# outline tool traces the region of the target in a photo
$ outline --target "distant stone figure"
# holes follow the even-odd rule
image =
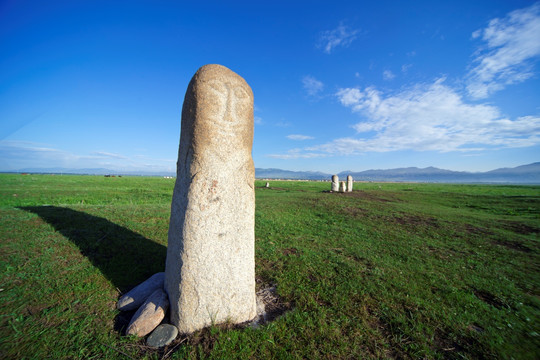
[[[332,176],[331,191],[338,192],[339,190],[339,179],[338,175],[334,175]]]
[[[270,187],[269,182],[266,182],[266,183],[265,187],[268,188]]]
[[[346,192],[346,183],[345,181],[341,181],[339,184],[339,192]]]
[[[352,192],[353,190],[353,179],[351,175],[348,175],[347,178],[347,192]]]
[[[205,65],[197,71],[188,85],[182,110],[181,134],[177,166],[177,177],[172,200],[165,275],[165,287],[169,296],[171,323],[178,327],[180,333],[190,333],[210,325],[226,322],[239,323],[251,320],[256,317],[254,230],[255,197],[254,190],[254,167],[251,155],[253,138],[253,92],[244,79],[229,69],[220,65]]]

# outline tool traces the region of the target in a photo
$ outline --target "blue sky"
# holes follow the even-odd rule
[[[255,133],[253,156],[256,167],[332,172],[417,166],[434,166],[453,170],[482,171],[540,161],[540,3],[532,1],[247,1],[243,2],[145,1],[5,1],[0,1],[0,172],[32,167],[107,168],[119,171],[176,171],[182,101],[189,81],[200,65],[219,63],[242,75],[251,86],[255,96]]]

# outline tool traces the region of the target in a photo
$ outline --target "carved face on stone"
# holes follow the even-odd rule
[[[251,148],[253,140],[253,95],[252,91],[243,78],[225,67],[218,65],[208,65],[201,68],[194,77],[193,92],[195,100],[191,105],[196,107],[194,111],[196,123],[194,137],[202,151],[207,150],[221,157],[227,157],[238,151],[251,153]]]

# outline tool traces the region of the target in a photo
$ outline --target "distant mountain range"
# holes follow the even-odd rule
[[[360,172],[348,171],[344,171],[337,174],[339,178],[345,180],[347,175],[351,175],[355,181],[366,181],[427,182],[464,183],[507,183],[530,184],[540,184],[540,162],[530,164],[511,168],[503,168],[485,172],[465,172],[446,170],[433,167],[421,168],[413,167],[384,170],[368,170]],[[256,169],[256,178],[271,179],[326,180],[330,180],[332,175],[319,172],[304,172],[290,171],[278,169]]]
[[[161,171],[153,172],[131,171],[122,171],[114,170],[103,168],[84,168],[80,169],[68,168],[25,168],[17,171],[9,171],[12,173],[25,173],[48,174],[66,174],[83,175],[115,175],[138,176],[176,176],[176,174],[172,172]]]
[[[502,168],[485,172],[465,172],[446,170],[433,167],[422,168],[412,167],[383,170],[368,170],[359,172],[345,171],[338,173],[339,178],[345,180],[347,175],[351,175],[355,181],[435,182],[448,183],[504,183],[527,184],[540,184],[540,162],[510,168]],[[91,169],[43,168],[28,168],[13,172],[20,173],[74,174],[101,175],[155,176],[175,176],[175,173],[165,172],[117,171],[101,168]],[[330,180],[333,174],[329,174],[321,172],[301,171],[293,171],[278,169],[268,169],[256,168],[256,179],[317,180]]]

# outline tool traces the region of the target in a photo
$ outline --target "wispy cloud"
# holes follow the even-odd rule
[[[77,159],[77,156],[61,150],[56,149],[46,144],[32,142],[4,140],[0,142],[0,169],[10,171],[20,168],[32,167],[38,165],[41,167],[62,167]]]
[[[408,71],[412,66],[412,64],[403,64],[401,67],[402,74],[403,73],[407,73]]]
[[[112,153],[101,151],[95,151],[90,153],[92,155],[94,155],[98,157],[105,158],[123,159],[127,159],[127,157],[123,155]]]
[[[533,64],[540,56],[540,3],[536,3],[529,7],[510,12],[506,17],[492,19],[486,28],[475,31],[472,35],[473,38],[480,38],[485,44],[478,50],[474,59],[475,66],[469,72],[467,89],[470,96],[477,99],[485,98],[494,92],[502,89],[508,85],[521,82],[534,75]]]
[[[142,155],[129,156],[103,151],[94,151],[87,154],[77,154],[67,151],[55,148],[49,145],[22,141],[5,141],[0,141],[0,170],[9,171],[14,171],[25,168],[55,168],[60,167],[77,169],[86,168],[99,168],[104,167],[113,170],[138,171],[174,171],[175,160],[169,159],[157,159]]]
[[[384,72],[383,70],[383,79],[387,81],[394,79],[396,76],[393,72],[389,70],[385,70]]]
[[[293,134],[286,136],[288,139],[293,140],[301,140],[299,141],[305,140],[309,140],[314,139],[314,137],[305,135],[296,134]]]
[[[465,76],[466,90],[448,85],[444,77],[428,83],[420,83],[392,93],[381,91],[373,86],[364,87],[340,88],[335,95],[341,104],[360,116],[360,121],[351,127],[357,131],[355,135],[335,139],[322,144],[291,150],[286,153],[269,155],[274,158],[291,159],[363,154],[370,152],[384,152],[410,150],[415,151],[456,152],[472,154],[489,149],[518,148],[540,145],[540,116],[524,116],[511,119],[504,115],[495,105],[467,101],[466,93],[477,101],[510,84],[523,81],[532,76],[534,63],[540,56],[540,2],[529,7],[509,13],[505,18],[491,20],[487,27],[474,33],[473,37],[480,39],[486,44],[474,54],[473,66]],[[383,74],[383,79],[392,80],[396,75],[387,69]],[[405,74],[412,65],[404,64],[400,70]],[[327,53],[334,48],[329,45]],[[407,56],[416,56],[414,51]]]
[[[285,160],[294,159],[305,158],[303,159],[314,158],[319,158],[328,156],[328,154],[326,154],[319,152],[306,152],[305,150],[301,149],[292,149],[287,152],[288,153],[282,154],[271,154],[267,155],[268,157],[273,158],[281,159]]]
[[[291,127],[292,125],[291,123],[283,119],[274,124],[275,126],[285,128]]]
[[[468,104],[456,90],[444,84],[445,79],[439,79],[433,83],[421,84],[394,94],[385,94],[373,87],[363,88],[340,88],[336,95],[341,104],[362,116],[362,121],[352,126],[357,132],[356,136],[339,138],[323,144],[292,150],[284,154],[274,154],[269,157],[284,159],[310,158],[343,155],[357,155],[372,152],[386,152],[403,150],[469,153],[489,149],[528,147],[540,144],[540,116],[525,116],[512,120],[503,116],[497,107],[484,104]]]
[[[540,144],[540,117],[528,116],[512,120],[505,118],[495,106],[480,104],[468,104],[456,90],[444,84],[444,79],[440,79],[430,84],[421,84],[409,89],[389,96],[372,87],[363,89],[355,88],[344,88],[339,90],[336,95],[340,102],[354,112],[361,114],[364,120],[352,126],[361,135],[357,138],[343,138],[308,150],[318,150],[326,152],[353,153],[394,151],[398,150],[437,151],[441,152],[478,150],[487,147],[497,147],[501,148],[530,146]]]
[[[302,80],[303,86],[309,96],[316,96],[323,90],[324,86],[324,84],[311,75],[306,75],[308,76],[304,76]]]
[[[324,53],[330,54],[335,48],[339,46],[346,47],[350,45],[357,37],[359,33],[359,30],[350,28],[346,26],[341,23],[336,29],[331,30],[323,31],[320,35],[318,43],[318,47],[323,49]]]

